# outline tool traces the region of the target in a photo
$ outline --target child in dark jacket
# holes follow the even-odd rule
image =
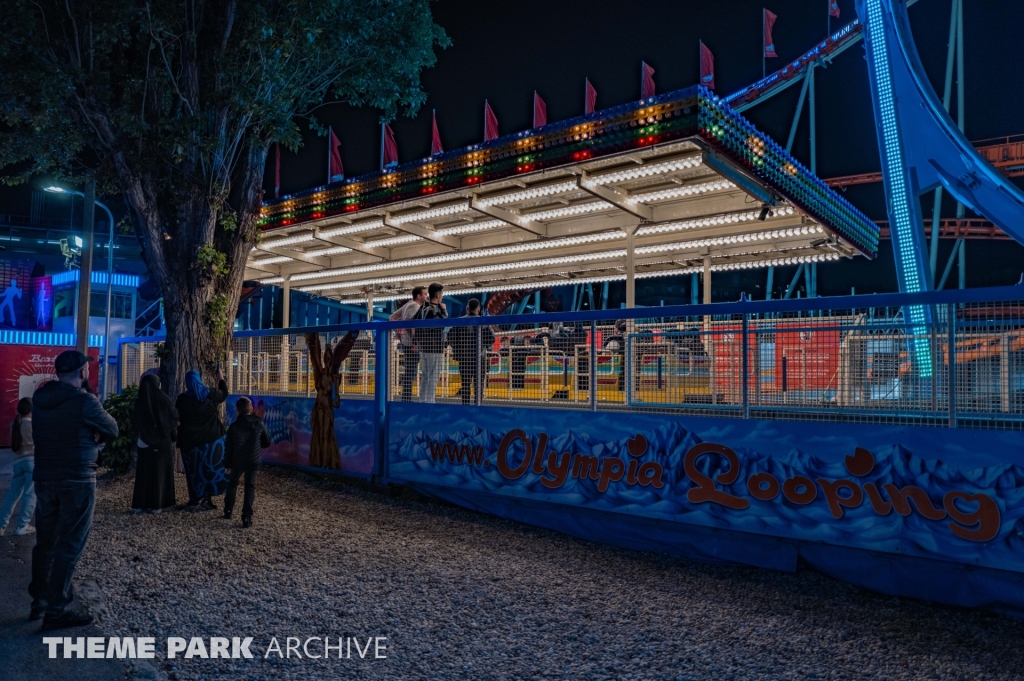
[[[242,525],[246,528],[251,527],[256,476],[262,457],[262,449],[270,446],[271,442],[265,426],[259,416],[252,413],[252,402],[246,397],[241,397],[236,401],[237,418],[227,431],[224,464],[229,480],[225,498],[224,517],[230,520],[235,503],[239,480],[244,474],[245,482],[242,516]]]

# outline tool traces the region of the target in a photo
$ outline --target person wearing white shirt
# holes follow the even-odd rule
[[[403,371],[400,376],[401,394],[402,401],[412,401],[412,389],[416,380],[420,357],[419,349],[415,343],[411,329],[399,329],[399,346],[403,354]],[[389,317],[389,321],[408,321],[416,317],[427,298],[427,288],[422,286],[418,286],[412,289],[412,298]]]

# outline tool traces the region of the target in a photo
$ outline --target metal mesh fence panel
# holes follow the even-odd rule
[[[156,356],[156,348],[157,342],[140,341],[122,343],[120,347],[119,368],[119,388],[122,389],[130,385],[137,385],[143,373],[151,369],[159,367],[159,361]]]
[[[305,333],[246,335],[232,338],[225,374],[232,393],[315,396],[317,370],[334,365],[332,390],[342,399],[372,399],[376,388],[375,336],[389,334],[386,399],[393,401],[443,402],[490,407],[529,406],[553,409],[608,410],[728,417],[1020,429],[1024,423],[1024,325],[1019,301],[990,303],[941,303],[916,306],[911,320],[908,306],[804,307],[795,311],[757,311],[767,306],[751,303],[746,313],[663,316],[660,308],[625,311],[618,321],[606,314],[587,319],[585,314],[484,317],[457,323],[359,324],[317,333],[320,363],[312,360]],[[122,343],[121,385],[137,382],[139,374],[157,364],[150,342]],[[347,336],[352,327],[360,329],[357,336]]]

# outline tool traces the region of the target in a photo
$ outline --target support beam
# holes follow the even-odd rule
[[[803,263],[798,266],[793,278],[788,286],[782,299],[790,299],[797,285],[805,267],[806,263]]]
[[[698,299],[699,275],[695,272],[691,274],[691,304],[695,305],[698,304]]]
[[[544,223],[536,222],[520,216],[507,209],[496,206],[485,206],[481,205],[476,196],[470,196],[470,208],[475,211],[541,237],[547,237],[547,227]]]
[[[367,320],[368,322],[373,320],[373,289],[368,289],[366,293],[366,306]]]
[[[774,266],[769,266],[767,275],[766,290],[765,300],[772,300],[772,292],[774,281]]]
[[[714,171],[732,182],[744,192],[758,201],[773,206],[777,204],[775,197],[770,191],[731,163],[712,150],[708,150],[703,153],[703,162]]]
[[[703,304],[710,304],[712,301],[711,262],[711,256],[705,256],[703,262]]]
[[[942,276],[935,290],[942,290],[944,287],[952,268],[959,250],[963,247],[964,239],[960,237],[954,244]]]
[[[966,286],[966,251],[965,253],[966,242],[965,241],[961,243],[959,254],[959,265],[958,269],[959,279],[959,288],[963,290]]]
[[[641,225],[631,225],[622,229],[626,234],[626,308],[636,307],[636,231]]]
[[[953,0],[951,14],[947,50],[947,56],[943,98],[944,109],[948,114],[950,107],[954,62],[956,52],[957,34],[957,6],[961,0]],[[930,246],[930,256],[929,261],[932,280],[934,285],[937,272],[939,237],[938,225],[940,224],[941,202],[943,189],[941,185],[936,189],[933,207],[932,232]]]
[[[803,83],[787,141],[786,148],[788,154],[791,150],[793,145],[806,98],[809,84],[809,79],[806,74],[803,77]],[[808,74],[813,68],[813,63],[808,66]]]
[[[456,250],[460,247],[461,243],[460,239],[454,237],[439,235],[434,230],[428,229],[412,223],[394,224],[392,214],[386,213],[384,219],[384,226],[402,232],[415,235],[427,240],[447,247]]]
[[[318,267],[329,267],[330,263],[329,258],[304,254],[287,248],[272,248],[263,246],[259,248],[259,251],[274,256],[285,257],[295,262],[311,265]],[[250,261],[250,266],[254,262]]]
[[[807,77],[809,81],[808,89],[809,107],[810,149],[810,168],[812,176],[817,174],[816,165],[816,113],[815,90],[815,73],[813,62],[808,68],[808,73]]]
[[[83,244],[80,265],[80,273],[78,287],[78,297],[76,307],[76,349],[83,354],[88,354],[88,347],[91,295],[92,265],[95,244],[94,233],[95,193],[96,184],[95,180],[89,180],[86,184],[83,205],[82,238]],[[106,362],[107,348],[100,353],[102,361]],[[104,338],[105,345],[109,342]]]
[[[347,247],[353,251],[365,254],[382,260],[386,260],[388,256],[380,252],[382,249],[373,249],[368,247],[362,242],[343,236],[333,236],[327,237],[322,234],[322,228],[318,227],[314,231],[314,239],[330,245]]]
[[[643,220],[653,220],[653,210],[644,204],[636,203],[629,203],[626,196],[607,188],[588,181],[589,175],[583,172],[577,179],[577,184],[581,190],[588,194]]]
[[[285,275],[281,286],[283,294],[282,299],[282,328],[286,329],[290,328],[291,312],[291,288],[290,275]]]

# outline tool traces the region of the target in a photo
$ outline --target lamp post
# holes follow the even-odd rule
[[[103,369],[103,389],[101,395],[101,401],[108,395],[109,361],[109,344],[111,317],[112,291],[114,222],[112,214],[108,207],[100,201],[94,199],[94,203],[106,212],[109,226],[108,247],[108,271],[106,311],[103,356],[104,360]],[[45,191],[52,193],[77,196],[85,198],[85,193],[73,190],[68,190],[58,186],[45,187]],[[88,272],[82,272],[80,278],[88,277],[91,283],[92,270]],[[90,305],[86,302],[85,314],[88,319]],[[83,244],[83,247],[93,248],[93,244]],[[79,283],[84,286],[84,281]]]

